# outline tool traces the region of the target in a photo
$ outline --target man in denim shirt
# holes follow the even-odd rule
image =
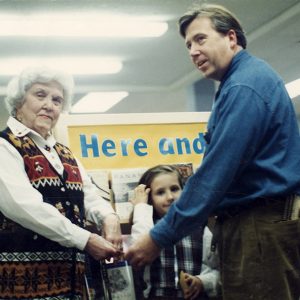
[[[194,228],[205,223],[210,214],[218,216],[214,234],[221,260],[222,291],[224,300],[243,300],[247,299],[262,300],[298,300],[300,295],[300,221],[296,214],[291,221],[290,211],[300,192],[300,142],[298,125],[291,101],[281,79],[268,64],[245,51],[247,42],[242,27],[234,15],[223,7],[215,5],[205,5],[181,17],[179,21],[180,32],[184,39],[193,63],[207,77],[220,82],[208,126],[206,153],[201,166],[187,183],[179,200],[173,204],[164,218],[145,236],[135,243],[125,255],[132,264],[139,266],[151,262],[158,254],[161,248],[171,245],[192,232]]]

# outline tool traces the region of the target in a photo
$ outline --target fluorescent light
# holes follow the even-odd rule
[[[152,21],[147,17],[143,18],[141,17],[137,18],[112,15],[88,14],[81,13],[81,14],[72,13],[66,14],[50,14],[44,14],[25,16],[20,14],[16,15],[0,14],[0,36],[42,36],[83,37],[157,37],[162,35],[168,30],[168,25],[166,22]]]
[[[298,79],[286,84],[285,86],[289,94],[292,99],[300,95],[300,78]]]
[[[65,70],[67,72],[74,75],[82,75],[109,74],[119,73],[122,68],[122,63],[118,60],[110,58],[92,57],[91,56],[85,57],[75,57],[71,56],[65,57],[59,56],[57,57],[12,57],[0,59],[0,75],[14,75],[18,74],[22,70],[27,67],[38,66],[42,66]]]
[[[122,91],[118,91],[120,92],[93,92],[89,93],[78,101],[78,102],[74,104],[71,110],[72,113],[95,113],[104,112],[108,110],[123,99],[124,98],[128,96],[128,92]]]

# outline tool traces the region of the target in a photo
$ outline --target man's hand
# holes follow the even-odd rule
[[[109,259],[112,257],[116,257],[121,255],[121,251],[115,247],[109,242],[97,234],[91,233],[91,234],[86,245],[85,250],[88,253],[96,260]]]
[[[115,214],[110,214],[105,217],[105,218],[103,222],[103,237],[108,241],[112,243],[117,249],[122,250],[123,248],[122,242],[121,229],[119,219],[117,215]]]
[[[148,233],[145,235],[141,236],[133,245],[129,247],[128,251],[125,254],[125,259],[129,261],[129,262],[133,267],[137,267],[139,268],[147,264],[150,264],[159,254],[161,250],[155,243]]]

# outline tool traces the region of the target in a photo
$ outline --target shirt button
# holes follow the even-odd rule
[[[69,206],[70,206],[71,203],[68,201],[66,201],[66,205]]]
[[[33,234],[33,240],[37,240],[38,236],[36,233],[34,236]]]
[[[65,188],[63,186],[61,189],[62,192],[65,192]]]

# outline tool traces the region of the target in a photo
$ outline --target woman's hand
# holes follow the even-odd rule
[[[91,233],[91,234],[86,245],[84,250],[88,253],[96,260],[110,259],[112,257],[116,257],[121,255],[121,251],[115,247],[109,242],[97,234]]]
[[[148,199],[150,191],[150,188],[146,188],[146,185],[142,184],[139,184],[134,190],[134,198],[129,200],[131,201],[131,203],[135,206],[136,204],[143,203],[148,203]]]
[[[119,217],[115,214],[109,214],[104,218],[103,225],[103,237],[108,241],[114,245],[117,249],[122,250],[123,248],[121,230],[119,219]]]

